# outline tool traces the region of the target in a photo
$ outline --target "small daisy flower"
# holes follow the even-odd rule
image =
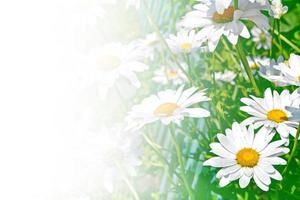
[[[127,0],[126,7],[128,8],[132,6],[133,7],[138,10],[140,8],[141,4],[141,0]]]
[[[272,59],[269,63],[265,63],[265,65],[262,65],[259,69],[259,75],[264,78],[272,82],[277,86],[286,86],[286,84],[287,84],[285,79],[280,71],[280,70],[275,69],[278,68],[275,66],[280,65],[285,65],[286,63],[283,58],[284,57],[279,57],[277,61],[276,61]]]
[[[156,33],[150,33],[145,36],[145,38],[139,39],[136,43],[137,48],[139,48],[144,52],[145,56],[151,60],[155,59],[154,58],[154,55],[155,51],[161,51],[160,40]]]
[[[264,91],[264,98],[260,98],[252,96],[249,98],[242,98],[241,101],[247,106],[242,106],[240,109],[245,112],[252,116],[245,120],[244,120],[243,124],[248,125],[253,124],[255,129],[263,126],[270,129],[275,129],[280,135],[283,140],[288,144],[289,138],[288,140],[290,134],[295,137],[296,131],[297,123],[290,121],[289,118],[292,115],[287,111],[285,107],[289,106],[299,108],[299,99],[300,95],[295,90],[291,95],[288,90],[284,90],[280,95],[277,91],[271,91],[270,87]]]
[[[219,81],[226,82],[233,84],[234,84],[234,79],[235,79],[237,75],[232,71],[226,70],[223,72],[216,72],[214,73],[215,79]]]
[[[160,40],[156,33],[150,33],[146,35],[145,38],[140,41],[140,46],[144,47],[145,48],[154,48],[159,44]]]
[[[264,49],[270,49],[271,45],[271,37],[269,33],[269,32],[266,31],[258,28],[259,27],[254,26],[251,31],[251,32],[253,36],[253,40],[256,44],[257,45],[256,48],[259,49],[263,48]]]
[[[283,155],[289,152],[289,148],[282,147],[284,141],[280,141],[270,142],[275,134],[266,128],[261,128],[255,135],[252,125],[248,128],[235,122],[232,126],[232,129],[226,129],[226,134],[217,134],[218,142],[210,144],[211,152],[218,156],[211,158],[203,163],[203,165],[221,168],[218,172],[216,176],[220,180],[219,184],[222,188],[227,185],[232,181],[239,180],[239,186],[243,188],[247,187],[252,177],[259,188],[267,192],[271,183],[271,178],[279,181],[283,178],[279,172],[272,165],[286,165],[287,162],[279,156]]]
[[[160,92],[156,95],[152,95],[149,97],[144,99],[141,104],[134,106],[133,107],[127,118],[127,121],[130,128],[139,128],[146,124],[148,124],[156,121],[160,121],[164,124],[167,125],[173,122],[178,124],[186,117],[190,117],[199,118],[206,117],[210,116],[210,112],[205,109],[197,107],[193,108],[189,107],[200,102],[204,102],[210,100],[203,91],[198,91],[198,89],[194,87],[184,90],[182,85],[178,90],[167,90]]]
[[[270,63],[270,59],[268,58],[262,57],[264,58],[258,57],[253,57],[255,58],[247,57],[248,62],[251,69],[251,70],[255,71],[259,69],[260,69],[261,66],[268,66]]]
[[[169,83],[172,83],[173,85],[177,85],[185,83],[187,80],[186,76],[185,75],[178,67],[174,67],[175,65],[176,64],[171,64],[173,65],[166,66],[154,71],[154,76],[152,79],[154,82],[159,83],[163,85],[165,85]],[[181,63],[181,67],[182,65],[186,70],[187,66],[185,63]]]
[[[274,66],[274,67],[282,73],[288,85],[291,85],[300,86],[300,56],[299,56],[295,54],[291,54],[289,60],[279,64],[280,65]]]
[[[285,14],[288,12],[288,8],[287,6],[283,6],[282,2],[280,1],[282,0],[272,0],[271,5],[270,15],[274,17],[275,19],[279,19]]]
[[[226,36],[230,42],[236,46],[239,36],[246,38],[250,38],[250,34],[246,26],[243,22],[243,20],[248,20],[254,22],[259,28],[264,30],[268,30],[269,28],[268,18],[261,13],[261,10],[268,8],[257,3],[251,3],[247,0],[239,0],[239,9],[235,9],[232,3],[230,5],[227,9],[224,10],[223,14],[219,14],[216,9],[215,1],[199,0],[199,4],[194,5],[194,10],[187,13],[183,19],[180,24],[185,27],[193,29],[198,28],[202,29],[197,33],[196,37],[201,41],[208,41],[208,46],[210,51],[214,51],[222,35]]]
[[[291,114],[291,116],[289,118],[290,121],[294,121],[295,122],[300,123],[300,108],[290,107],[286,107],[286,108]]]
[[[88,61],[89,65],[96,69],[96,80],[108,85],[111,86],[113,85],[115,81],[122,77],[126,78],[132,85],[138,88],[141,84],[137,77],[136,73],[144,71],[149,68],[140,60],[143,60],[143,52],[137,48],[136,48],[131,45],[123,45],[116,43],[106,45],[101,48],[93,50],[89,56]]]
[[[181,30],[176,34],[178,35],[170,35],[168,39],[167,38],[167,42],[172,51],[177,54],[182,53],[190,53],[194,50],[198,48],[201,44],[201,42],[196,39],[194,30],[190,31],[185,30]]]
[[[287,86],[291,85],[300,86],[300,56],[299,56],[295,54],[291,54],[289,59],[288,61],[284,61],[282,57],[280,57],[276,64],[273,60],[270,66],[267,66],[263,68],[261,72],[261,76],[269,80],[279,86]]]

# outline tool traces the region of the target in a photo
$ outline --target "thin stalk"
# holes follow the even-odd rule
[[[146,0],[142,0],[142,1],[144,5],[146,14],[149,22],[151,26],[159,38],[160,40],[163,44],[168,52],[171,56],[171,58],[179,68],[185,75],[188,79],[192,85],[195,85],[194,81],[191,79],[189,75],[181,65],[179,61],[178,61],[176,57],[173,53],[159,29],[159,27],[153,17],[148,6],[145,1]]]
[[[176,150],[176,153],[179,165],[180,165],[180,174],[183,181],[185,187],[189,195],[191,200],[195,200],[195,197],[192,189],[189,183],[185,173],[185,169],[184,164],[182,152],[180,146],[177,141],[176,138],[173,128],[170,128],[171,138]]]
[[[274,35],[275,35],[275,31],[276,27],[275,29],[276,25],[275,20],[274,18],[272,25],[272,30],[271,41],[270,54],[270,58],[273,58],[273,54],[274,44],[273,46],[274,42],[275,40],[276,42]]]
[[[250,67],[248,62],[243,48],[240,41],[239,40],[236,46],[237,51],[241,61],[247,74],[252,85],[254,89],[254,91],[256,95],[256,96],[260,96],[260,91],[256,83]]]
[[[166,159],[162,154],[160,150],[159,150],[157,146],[158,146],[157,144],[152,141],[146,133],[144,133],[142,134],[145,140],[152,149],[157,155],[165,164],[165,170],[167,171],[167,175],[169,180],[171,184],[175,186],[175,184],[174,184],[172,179],[172,175],[169,169],[170,168],[169,165],[170,165],[168,161]],[[175,173],[178,177],[179,177],[179,176]]]
[[[216,88],[216,84],[215,73],[216,72],[215,67],[215,53],[213,53],[212,60],[212,71],[213,69],[212,75],[214,87]]]
[[[300,53],[300,48],[298,47],[292,42],[284,36],[281,34],[276,30],[274,30],[274,33],[279,36],[279,38],[291,47],[296,51],[299,53]]]
[[[118,161],[114,160],[114,162],[119,171],[121,176],[122,176],[122,178],[126,184],[135,200],[140,200],[139,196],[134,187],[126,175],[126,173],[125,173],[123,168],[119,163]]]
[[[221,39],[222,42],[227,52],[231,52],[229,53],[233,60],[236,64],[238,66],[240,66],[240,64],[238,60],[235,56],[227,43],[224,39]],[[240,70],[240,68],[237,69]]]
[[[237,9],[238,9],[238,0],[234,0],[234,8]]]
[[[278,39],[280,47],[280,51],[281,55],[283,54],[283,50],[282,41],[280,37],[278,37]],[[279,19],[275,21],[277,21],[277,30],[280,35],[281,30],[280,29],[280,20]]]
[[[225,61],[218,52],[215,51],[214,53],[216,56],[222,63],[225,62]]]
[[[297,146],[300,133],[300,123],[299,123],[297,131],[294,142],[292,150],[287,162],[287,165],[283,171],[282,175],[283,173],[284,175],[287,171],[293,157],[294,157],[296,150]]]

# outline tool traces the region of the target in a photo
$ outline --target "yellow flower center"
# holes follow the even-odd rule
[[[280,109],[274,109],[270,111],[267,114],[267,119],[273,121],[277,123],[280,123],[286,121],[288,118],[286,112]]]
[[[250,68],[253,70],[255,70],[259,68],[259,65],[255,63],[254,63],[250,65]]]
[[[300,82],[300,76],[298,76],[298,82]]]
[[[173,69],[168,69],[167,68],[166,73],[167,78],[173,78],[177,77],[177,71]]]
[[[287,60],[285,60],[284,63],[285,64],[289,67],[290,67],[289,61]]]
[[[255,150],[251,148],[243,148],[245,149],[241,149],[236,155],[236,157],[237,163],[243,167],[252,167],[256,166],[259,160],[259,153]]]
[[[261,43],[266,43],[267,42],[267,38],[266,34],[262,32],[259,36],[259,39]]]
[[[105,55],[107,56],[100,57],[97,61],[97,65],[100,70],[105,70],[107,71],[115,69],[121,64],[121,62],[120,58],[117,57],[112,55]]]
[[[234,17],[234,8],[235,7],[231,6],[226,9],[225,9],[223,14],[220,14],[216,12],[213,14],[213,18],[212,18],[215,23],[225,23],[232,22]]]
[[[192,47],[192,44],[189,42],[185,42],[180,45],[180,46],[183,50],[188,51],[190,51]]]
[[[160,115],[171,116],[178,107],[179,109],[179,106],[175,103],[164,103],[160,105],[155,109],[154,114],[156,115]]]

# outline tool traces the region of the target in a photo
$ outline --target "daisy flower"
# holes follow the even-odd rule
[[[234,79],[235,79],[237,75],[232,71],[226,70],[223,72],[215,72],[214,75],[216,80],[226,82],[233,84],[234,84]]]
[[[268,58],[262,57],[264,58],[258,57],[253,57],[255,58],[247,57],[247,60],[251,69],[253,70],[257,70],[260,69],[261,66],[268,66],[270,63],[270,59]]]
[[[154,76],[152,79],[154,82],[159,83],[163,85],[165,85],[169,83],[173,83],[171,84],[176,85],[182,84],[187,81],[187,79],[185,75],[178,67],[174,67],[174,64],[171,64],[171,65],[163,67],[155,71],[154,72]],[[186,70],[187,66],[185,63],[181,63],[181,67],[182,65]]]
[[[177,90],[167,90],[160,92],[156,95],[152,95],[149,97],[144,99],[140,104],[133,107],[127,118],[127,121],[130,128],[139,128],[146,124],[148,124],[156,121],[160,121],[164,124],[167,125],[173,122],[178,124],[186,117],[190,117],[199,118],[206,117],[210,116],[210,112],[205,109],[197,107],[193,108],[189,107],[200,102],[208,101],[210,100],[203,91],[198,91],[198,89],[194,87],[184,90],[184,86],[182,86]]]
[[[288,12],[288,8],[287,6],[283,6],[282,2],[280,1],[282,0],[272,0],[271,5],[270,15],[274,17],[275,19],[279,19],[285,14]]]
[[[259,75],[264,78],[272,82],[277,86],[284,86],[286,85],[286,81],[281,72],[275,68],[275,66],[285,64],[283,57],[279,57],[277,61],[276,61],[272,59],[269,63],[265,63],[265,65],[262,65],[259,70]]]
[[[290,121],[294,121],[295,122],[300,123],[300,108],[290,107],[286,107],[286,108],[291,114],[291,116],[289,118]]]
[[[116,4],[116,0],[100,0],[102,1],[96,0],[77,0],[73,1],[75,4],[75,14],[74,18],[76,18],[76,21],[80,23],[85,24],[90,28],[95,28],[97,25],[99,19],[104,18],[107,12],[105,9],[106,4],[107,5],[111,5]]]
[[[145,38],[139,39],[136,43],[137,48],[139,48],[144,52],[145,56],[146,57],[152,60],[154,59],[154,55],[155,51],[160,51],[161,46],[160,45],[160,40],[156,33],[150,33],[145,36]]]
[[[289,59],[288,61],[284,61],[282,57],[278,59],[277,64],[273,61],[270,66],[267,66],[263,68],[261,72],[261,76],[269,80],[279,86],[287,86],[291,85],[300,86],[300,56],[299,56],[295,54],[291,54]]]
[[[253,40],[256,44],[257,45],[256,48],[259,49],[263,48],[264,49],[270,49],[271,45],[271,37],[268,31],[263,30],[258,28],[259,27],[254,26],[251,30],[251,34],[253,35]]]
[[[271,142],[274,135],[274,133],[265,128],[260,129],[255,135],[252,125],[248,128],[235,122],[232,126],[232,129],[226,129],[226,134],[217,133],[218,142],[212,143],[210,144],[211,152],[218,156],[211,158],[203,163],[203,165],[221,168],[218,172],[216,176],[220,180],[219,184],[222,188],[227,185],[232,181],[239,180],[239,186],[243,188],[247,187],[251,179],[253,178],[258,187],[267,192],[271,183],[271,178],[277,180],[282,180],[282,176],[272,165],[286,165],[287,162],[283,159],[278,157],[289,152],[289,148],[282,147],[284,141],[277,141]]]
[[[257,3],[251,3],[247,0],[239,0],[239,9],[235,9],[231,2],[230,6],[224,10],[223,14],[219,14],[216,9],[215,1],[199,0],[199,4],[194,5],[194,10],[186,14],[180,24],[185,27],[194,29],[197,28],[201,28],[201,30],[197,33],[196,37],[201,41],[208,41],[208,46],[210,51],[214,51],[222,35],[226,36],[230,42],[236,46],[239,36],[246,38],[250,38],[250,34],[246,26],[242,21],[247,20],[254,22],[260,29],[268,30],[269,28],[268,18],[261,13],[261,10],[268,8]]]
[[[142,62],[143,58],[143,52],[137,48],[136,48],[131,45],[124,45],[116,43],[112,43],[114,44],[109,44],[102,47],[103,48],[95,49],[89,54],[88,60],[89,65],[93,67],[96,71],[96,80],[108,85],[108,86],[112,86],[116,80],[117,80],[121,77],[123,77],[129,81],[132,85],[138,88],[141,84],[137,77],[136,73],[144,71],[149,67]]]
[[[300,56],[299,56],[295,54],[291,54],[289,60],[287,61],[285,61],[276,66],[273,67],[278,70],[282,73],[282,74],[287,83],[287,85],[293,85],[300,86]]]
[[[226,9],[231,5],[232,1],[233,0],[215,0],[216,9],[219,14],[223,14],[225,9]],[[268,3],[268,1],[266,0],[248,0],[252,3],[256,2],[261,4],[262,5],[267,5]]]
[[[139,9],[141,5],[141,0],[127,0],[126,7],[128,8],[132,6],[136,9]]]
[[[171,34],[167,40],[167,42],[172,51],[177,54],[180,53],[190,53],[194,50],[198,48],[201,44],[201,42],[196,39],[194,30],[190,31],[185,30],[181,30],[175,35]]]
[[[296,128],[298,124],[289,120],[291,113],[284,108],[288,106],[299,108],[299,99],[300,95],[295,90],[291,95],[288,90],[284,90],[280,95],[277,91],[271,91],[270,87],[264,91],[264,98],[260,98],[252,96],[249,98],[242,98],[241,101],[247,106],[242,106],[240,109],[245,112],[252,116],[245,120],[244,120],[243,124],[248,125],[253,124],[255,129],[263,126],[270,129],[275,129],[280,135],[283,140],[288,144],[288,138],[290,134],[295,137],[296,133]]]

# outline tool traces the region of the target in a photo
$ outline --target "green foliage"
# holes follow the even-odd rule
[[[199,53],[189,59],[190,75],[200,89],[206,88],[211,101],[207,106],[211,113],[211,118],[203,120],[186,119],[177,131],[177,138],[181,146],[186,166],[188,180],[194,191],[197,200],[215,200],[219,199],[228,200],[287,200],[300,199],[300,172],[299,147],[296,152],[296,159],[293,159],[288,172],[284,177],[283,181],[273,181],[268,192],[263,192],[252,181],[246,189],[240,189],[236,181],[223,188],[219,188],[218,181],[215,177],[217,170],[212,168],[202,166],[203,161],[211,156],[209,144],[216,140],[216,133],[224,133],[225,129],[230,127],[234,121],[240,122],[249,116],[240,111],[240,99],[255,93],[241,65],[236,51],[224,37],[215,52],[206,54]],[[143,192],[141,199],[164,200],[171,196],[175,200],[188,200],[187,193],[179,176],[179,166],[174,148],[171,144],[167,129],[156,124],[145,129],[153,142],[157,144],[158,151],[165,158],[167,162],[160,158],[152,148],[144,147],[143,164],[142,173],[161,177],[159,188],[155,191]],[[174,33],[176,29],[176,24],[187,11],[194,5],[195,1],[189,0],[153,0],[148,2],[151,12],[160,29],[161,33]],[[300,3],[295,0],[291,0],[282,2],[289,6],[289,11],[282,19],[280,25],[280,32],[290,41],[300,47]],[[148,95],[169,87],[158,86],[151,81],[152,69],[143,77],[143,90],[140,90],[135,101],[131,102],[132,106]],[[281,55],[287,56],[296,50],[280,39],[277,35],[273,34],[274,41],[278,44],[273,46],[273,58],[277,58]],[[235,71],[238,75],[234,84],[220,83],[214,80],[213,72],[227,70]],[[257,50],[253,41],[242,39],[243,48],[247,50],[247,54],[252,57],[257,56],[269,56],[271,52],[263,50]],[[288,87],[280,88],[259,76],[257,72],[253,71],[258,86],[261,92],[269,87],[278,91],[285,89],[293,91],[295,87]],[[138,14],[140,21],[140,29],[143,35],[153,32],[152,28],[145,16],[144,8]],[[171,59],[167,51],[160,51],[151,64],[151,69],[156,68]],[[290,148],[293,143],[293,139],[290,140]],[[278,167],[280,172],[285,167]]]

